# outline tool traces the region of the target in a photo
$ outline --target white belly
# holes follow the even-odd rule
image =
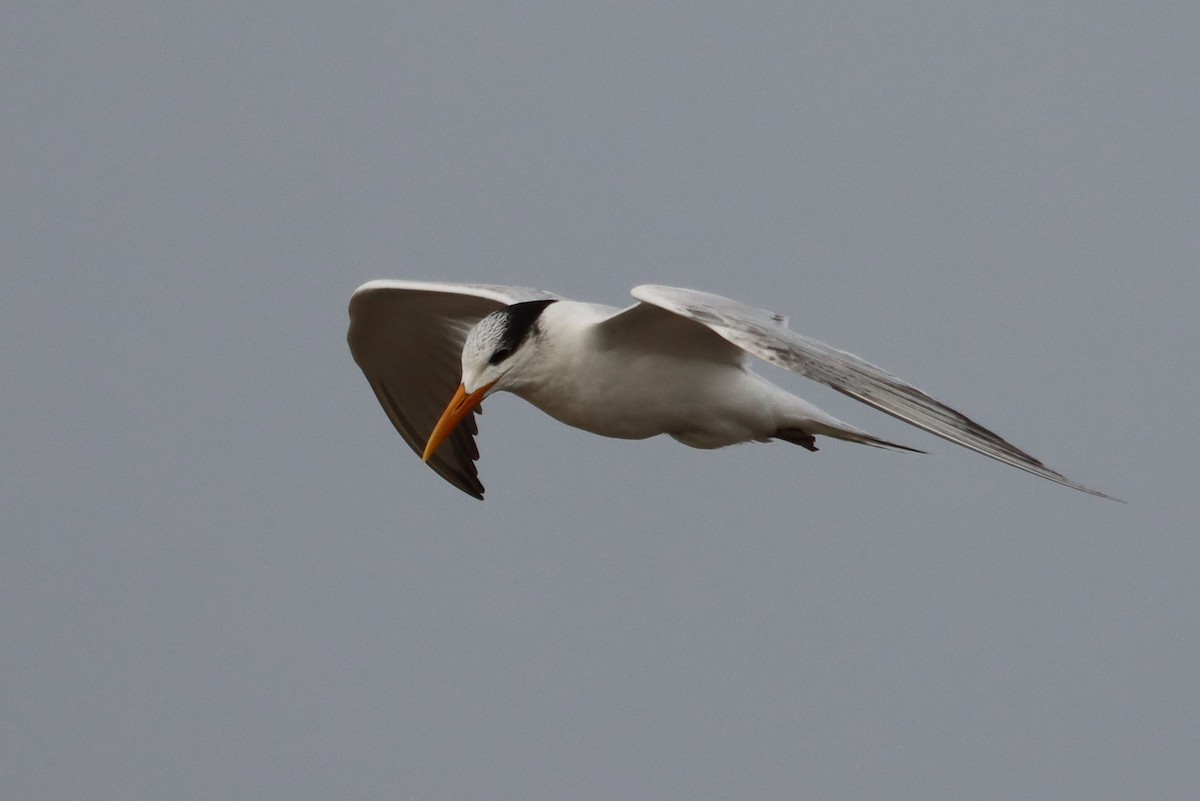
[[[791,397],[738,364],[691,361],[651,354],[631,359],[621,351],[590,354],[586,363],[563,366],[553,374],[544,374],[537,384],[518,390],[518,394],[561,422],[603,436],[636,440],[666,433],[695,448],[714,448],[754,439],[767,439],[776,428],[779,415],[779,396]]]

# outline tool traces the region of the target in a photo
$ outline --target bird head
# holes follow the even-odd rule
[[[422,458],[427,462],[441,444],[474,409],[492,392],[511,388],[513,377],[520,375],[520,366],[530,358],[534,348],[531,343],[536,340],[537,322],[542,312],[554,300],[544,299],[510,305],[485,316],[469,332],[462,350],[462,377],[459,387],[430,435]]]

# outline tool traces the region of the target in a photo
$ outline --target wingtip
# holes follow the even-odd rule
[[[1112,496],[1102,492],[1085,487],[1076,485],[1074,488],[1094,496],[1111,501],[1126,505],[1129,505],[1126,500]]]
[[[1044,478],[1063,486],[1089,495],[1127,505],[1127,501],[1080,484],[1069,479],[1062,474],[1050,469],[1039,463],[1036,470],[1023,465],[1009,463],[1009,464],[1039,477]]]

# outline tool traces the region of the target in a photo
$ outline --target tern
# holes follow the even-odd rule
[[[349,304],[348,345],[396,430],[433,470],[461,491],[481,500],[485,489],[477,476],[476,415],[484,398],[498,391],[510,391],[565,424],[607,437],[641,439],[664,434],[694,448],[711,449],[744,442],[782,440],[816,452],[818,435],[888,449],[922,452],[875,436],[839,420],[750,370],[748,356],[802,375],[951,442],[1043,478],[1092,495],[1113,498],[1072,481],[974,421],[900,379],[862,359],[791,331],[784,316],[703,291],[652,285],[637,286],[630,292],[637,302],[624,308],[572,301],[541,290],[521,287],[376,279],[356,289]]]

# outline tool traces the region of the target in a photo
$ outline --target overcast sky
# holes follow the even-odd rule
[[[0,798],[19,800],[304,799],[1108,799],[1200,797],[1200,473],[1194,421],[1200,386],[1200,6],[1193,2],[474,3],[160,2],[10,2],[0,14],[0,466]],[[1128,500],[1127,506],[1077,493],[954,447],[797,377],[762,367],[775,380],[851,423],[931,453],[916,457],[828,441],[817,455],[782,443],[697,452],[670,440],[608,441],[560,425],[510,395],[492,398],[481,421],[483,504],[457,491],[420,463],[390,426],[345,346],[346,304],[355,286],[374,277],[477,281],[545,287],[568,297],[624,305],[633,284],[653,282],[707,289],[788,314],[794,329],[865,357],[945,400],[1078,481]]]

